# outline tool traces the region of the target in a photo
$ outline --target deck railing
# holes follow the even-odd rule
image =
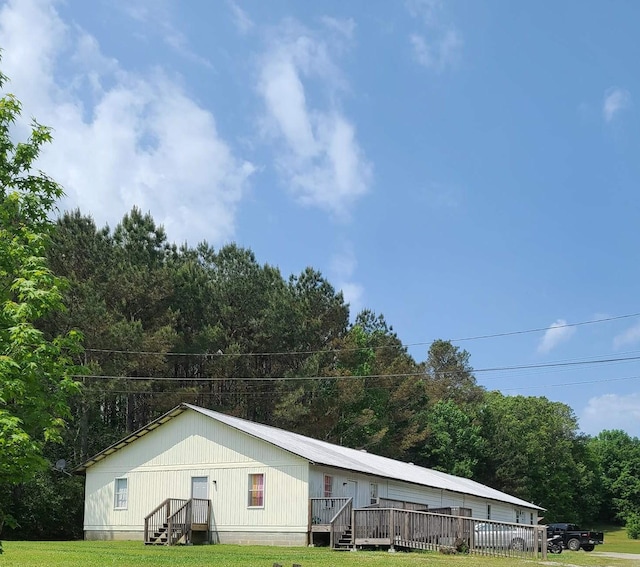
[[[385,498],[380,497],[375,504],[372,504],[366,507],[369,508],[387,508],[404,509],[422,511],[428,511],[428,505],[409,501],[404,501]]]
[[[194,524],[201,531],[209,531],[210,501],[206,499],[167,499],[149,514],[145,519],[144,538],[145,543],[158,543],[159,534],[166,534],[166,545],[173,545],[179,542],[186,543],[191,542]]]
[[[153,538],[154,534],[160,533],[166,523],[168,518],[179,508],[183,506],[188,501],[185,499],[178,499],[168,498],[159,505],[149,514],[145,517],[144,526],[144,539],[145,543],[151,543]]]
[[[515,524],[395,508],[369,508],[353,510],[353,545],[388,545],[392,548],[396,546],[411,549],[435,550],[445,546],[458,547],[466,547],[470,553],[484,555],[533,558],[546,557],[546,534],[544,526]]]
[[[349,497],[346,501],[330,521],[330,548],[335,548],[338,541],[351,527],[352,523],[353,499]],[[352,534],[348,543],[351,545],[353,541],[353,537]]]
[[[347,501],[352,500],[348,497],[340,497],[332,498],[310,498],[310,523],[312,526],[317,525],[329,525],[332,519],[336,514],[344,505]]]

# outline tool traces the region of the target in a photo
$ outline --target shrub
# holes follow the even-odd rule
[[[628,538],[633,539],[638,539],[640,536],[640,514],[632,513],[627,516],[626,525],[626,529]]]

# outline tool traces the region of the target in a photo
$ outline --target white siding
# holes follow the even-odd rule
[[[386,488],[387,480],[378,478],[360,473],[346,471],[324,466],[311,466],[309,476],[309,491],[310,497],[324,497],[324,475],[327,474],[333,476],[333,497],[344,497],[351,496],[350,492],[353,488],[353,483],[356,483],[356,495],[354,499],[354,507],[364,507],[370,505],[370,483],[378,483],[378,496],[383,498],[386,494]]]
[[[323,497],[323,481],[325,473],[334,476],[334,497],[346,496],[347,487],[343,483],[353,480],[358,481],[358,493],[355,507],[363,507],[369,505],[369,483],[378,483],[378,497],[396,500],[426,504],[429,508],[458,507],[472,508],[472,517],[486,519],[487,513],[487,505],[491,504],[491,520],[516,523],[516,507],[511,504],[453,492],[367,475],[363,475],[329,467],[317,466],[311,466],[309,476],[309,489],[311,497]],[[533,509],[520,508],[525,514],[526,520],[520,522],[530,524],[530,514],[533,513],[533,523],[537,525],[537,511]]]
[[[208,477],[210,498],[212,502],[214,531],[266,531],[306,532],[308,520],[308,462],[287,452],[192,411],[187,411],[87,469],[86,473],[85,530],[139,531],[143,529],[144,517],[166,498],[190,498],[191,476]],[[265,473],[265,506],[254,510],[248,507],[248,476],[252,473]],[[114,492],[115,478],[128,478],[128,506],[126,510],[114,510]]]

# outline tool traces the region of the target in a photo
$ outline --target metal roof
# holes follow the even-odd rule
[[[318,465],[324,465],[380,477],[402,481],[422,486],[431,487],[512,504],[516,506],[540,510],[545,510],[536,505],[471,480],[384,457],[363,451],[340,446],[284,430],[231,416],[189,404],[182,404],[163,416],[88,460],[77,468],[76,472],[82,473],[90,466],[188,409],[192,410],[280,448]]]

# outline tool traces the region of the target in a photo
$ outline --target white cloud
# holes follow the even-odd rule
[[[441,0],[407,0],[406,5],[410,15],[415,19],[420,21],[423,25],[425,32],[411,34],[409,38],[416,61],[425,68],[436,71],[442,71],[456,64],[460,58],[463,46],[462,36],[453,26],[444,22],[442,14],[443,10],[443,4]]]
[[[621,429],[633,436],[640,436],[640,393],[633,393],[628,395],[608,394],[591,398],[580,416],[580,425],[583,432],[594,436],[603,430]]]
[[[543,336],[538,346],[538,352],[545,354],[556,348],[560,344],[567,341],[575,332],[575,327],[566,327],[567,323],[564,319],[559,319],[551,324]]]
[[[320,19],[324,25],[331,30],[337,32],[348,40],[352,39],[355,31],[356,25],[354,20],[350,18],[346,19],[339,19],[327,16],[325,16]]]
[[[234,25],[235,25],[237,30],[243,35],[249,33],[253,29],[255,25],[251,18],[248,15],[237,3],[231,0],[228,3],[232,13]]]
[[[416,60],[424,67],[438,71],[442,71],[447,68],[455,64],[459,59],[463,43],[458,33],[453,29],[449,29],[437,39],[429,43],[424,36],[416,34],[411,35],[410,40],[412,44]]]
[[[628,329],[622,333],[614,337],[613,343],[614,349],[618,349],[632,345],[640,342],[640,322]]]
[[[343,249],[332,258],[331,265],[331,272],[333,279],[337,282],[336,287],[342,291],[346,302],[350,307],[350,313],[352,317],[362,310],[364,294],[364,286],[352,280],[357,266],[357,261],[352,246],[348,243],[344,243]]]
[[[115,60],[104,56],[95,38],[84,32],[66,25],[59,17],[52,2],[32,0],[15,0],[5,4],[0,11],[0,43],[4,48],[2,67],[11,80],[8,88],[23,102],[25,117],[34,116],[54,129],[54,142],[43,151],[40,167],[64,186],[67,196],[62,207],[79,207],[83,213],[93,215],[98,224],[117,222],[134,205],[151,211],[156,222],[164,224],[171,239],[206,239],[216,244],[233,236],[236,210],[254,166],[234,156],[229,146],[218,134],[213,115],[195,102],[163,71],[157,70],[145,76],[128,72]],[[58,67],[62,60],[73,67],[73,76],[59,74]]]
[[[190,46],[187,36],[174,25],[173,21],[175,17],[172,10],[171,3],[167,0],[117,0],[116,4],[124,13],[144,26],[140,33],[145,36],[150,32],[159,34],[162,40],[177,53],[185,58],[213,70],[213,65],[209,60],[195,52]]]
[[[631,95],[629,91],[616,87],[612,87],[605,92],[602,111],[604,119],[608,123],[612,121],[619,113],[631,105]]]
[[[407,9],[412,17],[422,20],[426,26],[431,26],[436,25],[443,7],[442,0],[407,0],[406,5]]]
[[[358,142],[355,127],[340,109],[339,94],[345,89],[345,81],[333,61],[330,46],[312,33],[289,21],[279,31],[277,38],[271,40],[269,47],[261,62],[258,91],[265,104],[264,124],[268,135],[282,147],[276,164],[288,188],[302,203],[319,207],[343,217],[352,203],[367,192],[371,184],[372,168]],[[326,107],[311,103],[313,96],[327,99]]]

